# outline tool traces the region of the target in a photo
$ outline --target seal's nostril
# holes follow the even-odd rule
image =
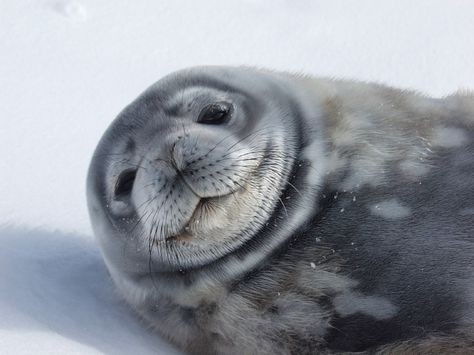
[[[136,170],[132,169],[130,169],[122,172],[119,176],[116,182],[115,187],[115,191],[114,191],[116,200],[117,199],[121,199],[126,197],[129,196],[133,188],[134,183],[136,175]]]

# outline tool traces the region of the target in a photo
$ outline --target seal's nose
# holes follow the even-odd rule
[[[115,199],[119,200],[123,200],[129,198],[133,188],[136,176],[136,169],[127,169],[120,173],[115,185],[114,194]]]
[[[112,190],[112,198],[108,206],[113,214],[124,217],[132,215],[134,210],[131,202],[132,196],[133,186],[134,188],[137,173],[137,169],[131,168],[127,168],[119,173]]]

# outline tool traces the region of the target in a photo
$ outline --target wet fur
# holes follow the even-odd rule
[[[168,93],[182,88],[197,75],[214,87],[221,77],[226,86],[249,74],[265,83],[269,97],[285,94],[284,102],[293,107],[283,114],[292,116],[296,123],[289,124],[287,141],[295,146],[276,205],[251,239],[224,257],[205,265],[162,272],[158,269],[136,276],[131,274],[126,260],[114,256],[125,255],[130,242],[111,241],[121,229],[112,223],[103,223],[111,214],[97,195],[104,189],[103,159],[95,158],[89,174],[89,203],[94,227],[113,278],[126,299],[158,332],[190,354],[324,354],[358,352],[369,354],[462,354],[474,352],[474,231],[474,190],[472,186],[474,169],[474,98],[468,94],[460,94],[441,99],[431,99],[415,93],[373,84],[329,80],[249,69],[197,68],[177,75],[176,87],[168,78]],[[134,103],[110,129],[96,156],[108,151],[111,137],[122,140],[135,130],[126,114],[149,116],[154,107],[167,107],[170,116],[179,111],[179,101],[170,105],[165,96],[156,95],[159,82]],[[290,231],[275,242],[282,230]],[[283,169],[281,161],[274,169]]]

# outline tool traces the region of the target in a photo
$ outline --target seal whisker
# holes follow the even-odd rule
[[[282,354],[350,352],[437,353],[474,353],[472,321],[474,312],[473,277],[472,203],[474,196],[472,184],[474,96],[461,94],[436,99],[375,84],[317,78],[246,67],[205,66],[181,71],[160,80],[118,115],[101,139],[88,170],[87,197],[92,225],[111,275],[121,294],[153,328],[185,352],[222,355],[243,353]]]

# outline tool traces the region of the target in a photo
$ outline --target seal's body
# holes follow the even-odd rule
[[[92,223],[112,277],[126,300],[158,331],[187,352],[199,354],[282,354],[335,353],[342,351],[373,351],[383,353],[474,353],[474,97],[460,94],[438,100],[373,84],[326,80],[246,68],[200,67],[174,73],[156,83],[120,114],[101,140],[91,164],[88,180],[88,200]]]

